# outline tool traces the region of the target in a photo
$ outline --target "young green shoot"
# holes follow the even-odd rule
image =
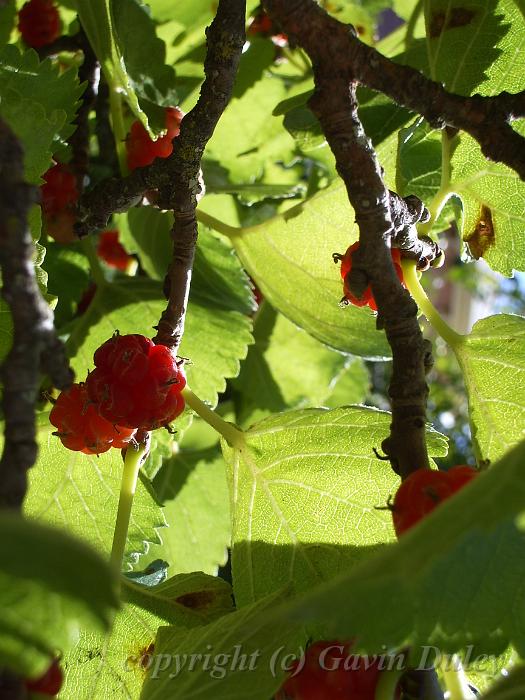
[[[232,424],[224,420],[215,412],[211,409],[202,401],[186,386],[181,393],[187,405],[222,436],[230,446],[235,447],[243,443],[244,439],[242,431],[237,428]]]
[[[476,696],[471,690],[469,686],[461,663],[457,655],[447,656],[443,657],[441,664],[441,672],[448,692],[447,696],[447,700],[475,700]]]
[[[374,700],[394,700],[396,696],[396,688],[404,672],[405,671],[397,669],[386,669],[381,672],[375,691]]]
[[[125,550],[134,495],[136,490],[139,470],[147,448],[146,444],[142,443],[136,448],[130,445],[126,450],[116,522],[110,559],[111,566],[120,573],[122,568],[122,564]]]
[[[433,305],[428,297],[419,280],[419,273],[417,272],[415,262],[406,258],[401,261],[403,271],[403,275],[406,286],[415,301],[432,326],[436,331],[453,349],[459,346],[464,341],[464,336],[453,330],[445,321],[441,315]]]

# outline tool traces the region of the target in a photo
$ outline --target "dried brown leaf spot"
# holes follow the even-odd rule
[[[495,245],[495,233],[491,211],[488,207],[482,204],[479,218],[473,230],[464,240],[468,245],[471,255],[477,259],[481,258],[489,247]]]
[[[211,591],[198,591],[195,592],[184,594],[176,598],[176,602],[182,606],[196,610],[207,608],[215,601],[217,597],[215,593]]]
[[[430,17],[429,28],[429,34],[431,38],[435,38],[441,35],[444,31],[455,28],[464,26],[470,23],[474,17],[476,13],[472,10],[460,7],[456,7],[447,12],[441,11],[432,13]]]
[[[142,671],[146,672],[151,665],[154,651],[154,643],[150,643],[149,645],[141,647],[138,651],[138,653],[130,654],[127,658],[128,667],[135,667]]]

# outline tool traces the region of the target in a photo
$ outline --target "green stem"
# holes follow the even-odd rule
[[[464,336],[453,330],[444,320],[438,311],[432,304],[426,293],[420,283],[414,260],[403,259],[402,264],[404,280],[409,291],[421,310],[438,334],[454,349],[464,341]]]
[[[312,64],[308,55],[302,48],[298,47],[299,48],[294,49],[295,54],[300,57],[303,63],[304,67],[304,75],[308,75],[312,73]]]
[[[111,566],[120,573],[122,568],[122,564],[128,532],[133,499],[136,489],[139,470],[141,465],[141,461],[147,448],[145,444],[139,444],[138,449],[131,446],[127,448],[126,452],[122,477],[120,495],[110,560]]]
[[[475,700],[475,696],[470,689],[462,666],[457,655],[451,656],[444,656],[441,665],[441,671],[448,693],[448,700]]]
[[[451,174],[450,162],[452,154],[451,147],[451,139],[444,128],[441,133],[442,150],[441,153],[442,166],[441,173],[440,189],[448,188],[450,184]]]
[[[81,240],[81,245],[84,253],[88,259],[90,267],[90,273],[97,287],[103,286],[106,282],[106,280],[103,269],[95,249],[93,238],[94,237],[90,236]]]
[[[405,48],[408,49],[414,37],[415,26],[423,8],[423,4],[422,0],[418,0],[418,1],[411,14],[406,26],[405,41]]]
[[[397,686],[400,679],[404,672],[403,670],[394,669],[390,670],[383,670],[380,675],[375,691],[374,700],[394,700]]]
[[[197,220],[204,225],[217,231],[230,238],[233,238],[240,235],[243,230],[247,230],[228,225],[203,211],[197,208],[196,214]]]
[[[238,447],[244,444],[244,437],[242,432],[230,423],[222,419],[217,413],[212,410],[202,401],[186,386],[181,393],[189,407],[220,434],[228,443],[232,447]]]
[[[112,127],[121,174],[125,175],[128,173],[125,142],[127,133],[124,122],[122,107],[122,96],[110,82],[109,89],[110,107]]]

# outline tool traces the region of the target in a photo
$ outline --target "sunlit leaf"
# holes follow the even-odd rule
[[[304,590],[321,581],[332,578],[341,571],[350,569],[377,548],[393,538],[392,519],[388,510],[382,509],[399,482],[393,471],[377,458],[373,451],[389,433],[390,414],[363,407],[348,407],[333,410],[307,409],[278,414],[253,426],[233,448],[222,445],[228,463],[232,502],[233,546],[232,559],[234,590],[237,603],[243,606],[291,582],[299,590]],[[446,444],[442,435],[431,433],[429,442],[431,454],[446,454]]]
[[[160,625],[176,625],[179,630],[202,626],[229,611],[231,597],[229,585],[217,578],[206,577],[202,574],[191,574],[186,576],[174,577],[155,587],[147,588],[124,582],[122,594],[123,606],[117,615],[113,627],[105,634],[83,634],[64,660],[66,669],[64,686],[60,694],[62,700],[106,700],[111,697],[127,700],[137,700],[149,666],[154,664],[157,650],[153,648],[157,631]]]
[[[32,517],[61,528],[85,540],[105,556],[109,557],[113,536],[122,475],[123,461],[119,450],[112,449],[100,455],[88,455],[66,449],[57,437],[51,434],[54,429],[47,420],[46,414],[42,414],[39,435],[40,450],[37,463],[30,472],[29,492],[25,502],[25,512]],[[125,560],[128,567],[136,563],[141,553],[146,553],[150,544],[159,541],[157,529],[163,527],[165,523],[161,509],[143,485],[139,482],[134,500],[130,526],[127,537]]]
[[[171,659],[173,663],[151,668],[141,696],[141,700],[184,700],[188,698],[214,698],[218,700],[228,700],[236,696],[265,700],[277,690],[285,675],[284,660],[300,656],[306,637],[299,627],[290,624],[278,628],[275,622],[269,624],[269,614],[277,602],[284,599],[283,594],[276,594],[203,627],[187,631],[174,627],[160,627],[155,647],[160,659]],[[187,664],[192,654],[204,663]],[[207,662],[205,654],[211,656]]]
[[[355,637],[358,645],[368,651],[411,646],[413,662],[417,664],[431,644],[445,654],[474,644],[477,654],[501,653],[511,641],[521,655],[525,647],[524,627],[525,605],[522,582],[525,557],[525,534],[515,525],[515,517],[525,509],[525,492],[523,474],[525,443],[523,441],[487,472],[476,477],[458,493],[437,508],[400,539],[399,543],[384,548],[347,573],[323,585],[289,607],[288,614],[295,620],[321,624],[325,634],[339,638]]]
[[[498,459],[525,436],[525,321],[522,317],[502,314],[478,321],[470,335],[464,337],[464,341],[454,348],[462,368],[469,399],[469,408],[472,427],[472,437],[476,441],[481,457],[492,462]]]
[[[89,547],[64,532],[33,521],[23,519],[17,514],[1,513],[0,528],[2,535],[0,542],[0,603],[2,610],[0,625],[0,663],[26,676],[37,677],[46,671],[57,651],[66,652],[75,642],[81,630],[94,633],[109,629],[118,603],[116,579],[108,564]]]

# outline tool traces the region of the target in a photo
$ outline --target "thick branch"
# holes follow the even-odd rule
[[[379,312],[378,324],[384,328],[393,353],[393,371],[389,391],[392,407],[391,435],[383,445],[396,470],[403,477],[414,470],[428,465],[425,437],[427,387],[425,377],[428,360],[428,346],[424,343],[417,319],[417,305],[399,283],[392,264],[389,248],[395,234],[390,203],[391,198],[382,181],[380,167],[370,142],[366,137],[358,118],[354,83],[349,89],[345,79],[336,82],[330,75],[329,64],[315,60],[316,90],[309,104],[320,121],[328,141],[334,153],[339,174],[345,183],[360,231],[360,246],[353,257],[352,275],[365,286],[371,284]]]
[[[267,0],[266,6],[287,33],[291,31],[312,60],[316,88],[309,105],[318,118],[335,157],[337,170],[344,182],[360,228],[360,246],[354,255],[350,283],[363,288],[371,284],[379,312],[378,324],[384,328],[393,353],[393,373],[389,392],[392,405],[391,433],[383,446],[395,469],[403,478],[416,469],[429,466],[425,438],[427,386],[425,376],[429,361],[429,348],[423,339],[417,319],[417,306],[399,282],[394,270],[389,249],[398,234],[399,220],[407,216],[408,204],[388,192],[382,180],[380,164],[359,120],[355,92],[356,82],[349,82],[348,66],[342,71],[333,70],[338,56],[347,46],[346,34],[319,32],[316,19],[320,11],[314,2],[296,2],[292,11],[288,0]],[[419,211],[410,213],[414,220],[423,214],[422,206]]]
[[[23,182],[23,153],[18,141],[8,126],[0,120],[0,261],[3,281],[2,296],[10,308],[13,325],[13,345],[1,370],[4,392],[2,404],[5,418],[5,443],[0,465],[0,507],[20,508],[26,491],[26,472],[35,462],[37,451],[35,436],[35,406],[40,369],[48,373],[56,387],[65,388],[71,383],[72,377],[62,344],[55,336],[52,313],[41,295],[36,281],[32,259],[33,245],[27,222],[28,209],[38,200],[38,189]]]
[[[525,91],[514,95],[504,92],[499,96],[485,97],[478,95],[465,97],[447,92],[441,84],[427,78],[416,69],[395,63],[359,40],[353,30],[327,14],[311,0],[290,0],[282,11],[275,9],[277,4],[269,0],[266,4],[269,13],[285,26],[289,37],[308,51],[302,31],[304,24],[296,20],[307,13],[309,20],[309,35],[314,43],[318,36],[330,37],[333,44],[331,51],[332,73],[348,81],[355,80],[372,89],[387,95],[396,102],[422,115],[435,127],[442,128],[447,125],[464,130],[477,140],[484,155],[491,160],[503,163],[514,169],[525,180],[525,139],[510,126],[509,122],[525,115]]]
[[[380,164],[359,120],[355,76],[350,72],[351,60],[342,69],[337,61],[348,47],[346,32],[333,34],[316,26],[316,19],[322,12],[313,1],[266,0],[265,6],[276,18],[286,33],[291,34],[308,54],[312,62],[316,89],[308,104],[318,118],[335,157],[337,170],[345,184],[360,229],[360,246],[353,256],[350,277],[365,285],[370,284],[379,310],[378,325],[384,328],[393,353],[393,371],[389,392],[392,408],[390,435],[382,445],[394,468],[403,478],[417,469],[429,466],[425,436],[427,395],[426,372],[430,361],[429,345],[424,341],[417,319],[418,307],[401,285],[394,270],[389,248],[395,240],[411,248],[410,233],[403,241],[402,230],[414,232],[414,223],[425,216],[424,206],[414,200],[404,201],[388,191],[383,183]],[[417,696],[429,700],[442,700],[443,696],[436,681],[435,671],[428,671],[417,679]]]

